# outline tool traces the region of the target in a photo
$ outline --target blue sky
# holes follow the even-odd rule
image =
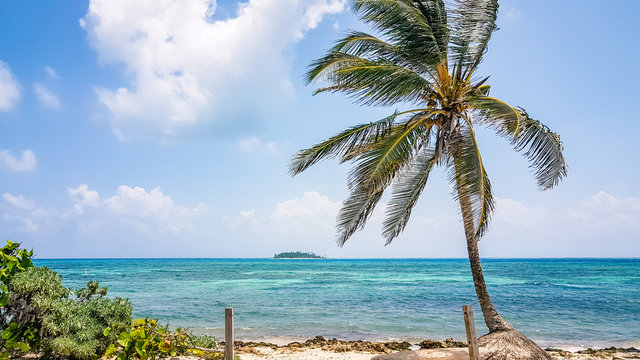
[[[308,65],[348,29],[368,30],[340,0],[162,1],[97,0],[64,2],[24,1],[0,3],[0,156],[0,236],[34,247],[39,257],[265,257],[281,251],[306,250],[334,257],[466,257],[462,227],[446,176],[436,169],[405,233],[386,248],[379,232],[383,206],[374,214],[367,227],[340,249],[335,244],[334,218],[346,193],[346,176],[349,166],[327,160],[293,179],[286,173],[290,155],[353,124],[378,120],[396,108],[363,108],[338,94],[311,95],[314,87],[305,85],[302,77]],[[640,90],[638,13],[639,2],[623,1],[606,7],[596,1],[501,1],[498,26],[479,72],[491,76],[492,94],[526,110],[561,135],[570,169],[567,179],[551,192],[538,192],[525,159],[490,131],[480,131],[480,145],[498,202],[491,229],[479,246],[486,257],[640,257],[640,171],[637,163],[639,123],[635,107]]]

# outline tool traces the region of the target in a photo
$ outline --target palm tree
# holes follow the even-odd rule
[[[412,109],[394,113],[378,121],[354,126],[310,148],[297,152],[290,165],[291,175],[298,174],[322,159],[338,157],[342,163],[348,161],[355,163],[348,179],[350,193],[337,217],[338,243],[341,247],[354,232],[362,228],[386,189],[393,184],[391,197],[386,209],[383,234],[388,244],[402,232],[433,168],[438,165],[446,168],[460,206],[475,289],[489,333],[481,341],[489,353],[490,358],[514,358],[515,347],[520,347],[518,358],[549,358],[545,352],[511,327],[498,313],[492,303],[484,281],[477,243],[486,231],[494,206],[491,184],[482,161],[475,133],[476,125],[489,127],[505,138],[528,158],[540,189],[547,190],[558,184],[567,172],[559,136],[537,120],[532,119],[524,109],[512,106],[489,95],[488,77],[478,77],[477,70],[496,24],[498,0],[457,0],[446,2],[453,8],[447,9],[443,0],[351,0],[352,8],[365,22],[373,26],[380,36],[351,31],[322,57],[312,63],[307,75],[308,82],[323,80],[328,86],[317,89],[314,93],[331,92],[345,93],[357,103],[378,106],[403,105]]]

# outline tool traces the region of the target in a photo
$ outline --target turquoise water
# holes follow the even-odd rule
[[[474,304],[478,333],[486,332],[474,292],[468,262],[461,259],[286,260],[256,259],[66,259],[62,260],[36,260],[36,266],[47,266],[62,274],[66,286],[79,289],[87,280],[96,280],[109,287],[110,296],[130,297],[136,317],[152,317],[175,326],[190,326],[195,332],[223,336],[224,307],[234,307],[237,336],[244,339],[307,338],[320,335],[331,338],[379,340],[388,339],[465,338],[461,307],[465,304]],[[490,293],[499,312],[515,327],[544,346],[582,347],[587,346],[640,346],[640,259],[486,259],[483,265]]]

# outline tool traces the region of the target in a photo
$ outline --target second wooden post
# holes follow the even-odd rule
[[[225,360],[234,360],[234,335],[233,312],[233,308],[226,308],[225,311]]]
[[[474,318],[473,313],[473,309],[471,305],[463,305],[463,311],[466,331],[468,344],[469,356],[469,360],[479,360],[479,354],[477,340],[476,335]]]

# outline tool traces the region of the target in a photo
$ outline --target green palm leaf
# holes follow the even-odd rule
[[[416,8],[421,12],[429,25],[438,45],[440,52],[446,56],[448,52],[449,37],[450,31],[447,22],[447,12],[445,6],[444,1],[440,0],[414,0],[413,3]]]
[[[337,216],[337,228],[338,232],[337,239],[338,246],[343,246],[346,241],[358,230],[364,227],[373,210],[379,201],[385,189],[372,192],[362,188],[358,188],[353,190],[348,198],[344,202],[342,207]]]
[[[450,179],[457,189],[457,194],[456,196],[459,201],[463,198],[469,199],[472,211],[470,212],[471,219],[463,219],[466,221],[471,221],[475,226],[475,233],[476,239],[481,238],[487,230],[491,214],[495,206],[491,189],[491,184],[484,167],[473,129],[469,125],[461,129],[459,138],[452,140],[450,146],[452,157],[453,166],[450,167]]]
[[[423,112],[425,109],[416,109],[403,112],[397,112],[392,115],[375,122],[354,126],[310,148],[300,151],[292,158],[289,169],[290,174],[295,175],[302,172],[312,165],[323,159],[339,156],[343,158],[343,161],[350,160],[354,154],[358,154],[361,150],[360,149],[385,136],[390,130],[396,117],[413,112]]]
[[[344,53],[369,59],[382,57],[385,58],[401,54],[402,50],[401,45],[394,45],[367,33],[357,31],[353,31],[348,33],[345,37],[337,41],[333,48],[329,51],[333,52]]]
[[[405,167],[413,158],[423,145],[430,141],[424,135],[433,124],[428,121],[429,117],[433,116],[435,112],[422,112],[413,116],[403,124],[395,125],[386,136],[375,143],[373,149],[358,156],[356,165],[349,175],[349,188],[354,189],[364,189],[371,192],[376,192],[387,187],[391,182],[399,170]]]
[[[445,45],[448,41],[448,31],[446,25],[446,14],[444,14],[444,4],[440,1],[435,0],[427,1],[422,1],[426,7],[437,10],[440,15],[436,15],[426,18],[412,0],[352,0],[353,10],[358,13],[363,20],[371,24],[393,43],[400,44],[407,50],[414,62],[419,63],[426,67],[431,68],[446,59],[447,54]]]
[[[498,5],[498,0],[456,0],[457,7],[449,14],[451,31],[450,40],[450,47],[449,56],[458,69],[466,68],[466,76],[470,76],[481,61],[493,31],[497,29],[495,22],[497,17]]]
[[[368,142],[371,137],[376,138],[388,132],[393,122],[395,114],[376,122],[354,126],[310,148],[299,151],[293,158],[290,164],[289,170],[290,174],[295,175],[302,172],[312,165],[325,158],[345,155],[357,148]]]
[[[430,173],[437,160],[433,148],[427,148],[420,152],[411,166],[403,176],[398,177],[397,181],[393,186],[392,196],[387,206],[385,213],[385,220],[383,224],[383,235],[386,239],[386,243],[388,244],[403,231],[409,220],[413,208],[425,187]]]
[[[521,130],[521,115],[520,111],[501,100],[492,97],[481,95],[475,95],[467,97],[467,102],[472,108],[477,110],[480,116],[478,118],[480,123],[487,124],[497,129],[500,134],[505,135],[509,134],[515,136],[519,134]]]
[[[409,49],[407,49],[401,44],[391,44],[375,36],[362,32],[355,31],[347,34],[347,36],[339,40],[330,51],[336,53],[343,53],[359,57],[370,60],[384,59],[398,65],[414,71],[419,74],[427,73],[432,69],[429,67],[425,67],[421,64],[413,59]]]
[[[469,103],[480,112],[480,122],[494,128],[498,134],[508,138],[517,151],[523,151],[530,162],[530,166],[534,172],[540,190],[547,190],[558,184],[567,174],[567,165],[562,153],[563,146],[559,136],[537,120],[531,119],[523,108],[515,108],[500,100],[485,96],[474,96],[469,98]]]
[[[313,93],[330,92],[342,92],[352,97],[355,102],[370,105],[391,105],[401,102],[409,102],[414,103],[422,101],[432,92],[431,83],[414,71],[382,59],[369,60],[345,53],[331,52],[326,56],[314,62],[307,76],[308,80],[311,81],[321,76],[327,81],[335,85],[318,89]]]
[[[562,152],[564,148],[559,135],[553,132],[546,126],[537,120],[531,119],[523,109],[520,109],[522,115],[521,126],[522,130],[510,140],[517,151],[525,151],[524,154],[530,162],[530,166],[533,170],[540,190],[547,190],[557,185],[567,174],[568,168]]]

